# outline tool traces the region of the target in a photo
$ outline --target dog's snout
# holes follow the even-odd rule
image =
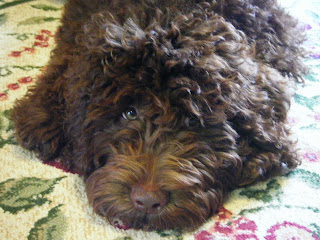
[[[149,191],[145,189],[142,187],[136,185],[132,187],[131,194],[131,198],[133,205],[138,211],[150,214],[156,214],[158,213],[168,204],[169,200],[169,193],[165,191],[159,190],[153,191]]]

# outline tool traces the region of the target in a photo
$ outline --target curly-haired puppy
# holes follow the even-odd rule
[[[299,164],[294,144],[289,138],[289,132],[285,124],[295,82],[300,80],[306,69],[302,64],[303,50],[300,46],[303,38],[295,20],[290,16],[273,0],[73,0],[69,0],[66,4],[61,26],[56,35],[57,44],[46,70],[24,98],[16,102],[12,117],[15,123],[17,139],[22,146],[38,153],[39,157],[46,161],[58,158],[69,168],[85,176],[88,199],[95,211],[112,223],[119,219],[132,228],[154,229],[195,228],[215,213],[230,189],[252,183],[276,173],[283,173]]]

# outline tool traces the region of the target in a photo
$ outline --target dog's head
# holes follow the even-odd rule
[[[257,79],[258,65],[251,60],[252,53],[244,35],[220,17],[199,10],[189,15],[180,15],[169,21],[164,13],[156,12],[153,21],[147,26],[138,25],[131,17],[122,23],[108,13],[97,13],[84,28],[83,34],[78,36],[77,44],[83,47],[74,63],[74,69],[81,69],[82,73],[72,71],[70,79],[77,79],[71,93],[73,97],[75,120],[71,118],[70,129],[78,129],[81,135],[75,138],[79,152],[78,168],[82,168],[87,175],[86,188],[89,200],[97,213],[105,217],[111,222],[119,219],[134,228],[157,229],[196,227],[214,213],[221,204],[225,192],[228,188],[239,184],[239,175],[243,177],[241,156],[250,153],[248,137],[243,137],[235,130],[250,131],[250,122],[255,110],[251,110],[256,85],[249,81],[264,81],[264,75]],[[251,178],[255,178],[261,173],[252,169]],[[86,80],[81,82],[77,77]]]

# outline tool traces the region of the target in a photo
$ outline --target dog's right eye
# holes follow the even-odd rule
[[[137,115],[138,115],[136,110],[132,107],[129,107],[126,111],[122,113],[123,118],[127,119],[128,120],[133,120],[137,119]]]

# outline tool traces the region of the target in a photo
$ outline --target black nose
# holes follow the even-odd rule
[[[131,198],[133,205],[138,211],[150,214],[156,214],[158,213],[168,204],[169,200],[169,193],[165,191],[159,190],[153,191],[149,191],[139,186],[133,186],[131,192]]]

